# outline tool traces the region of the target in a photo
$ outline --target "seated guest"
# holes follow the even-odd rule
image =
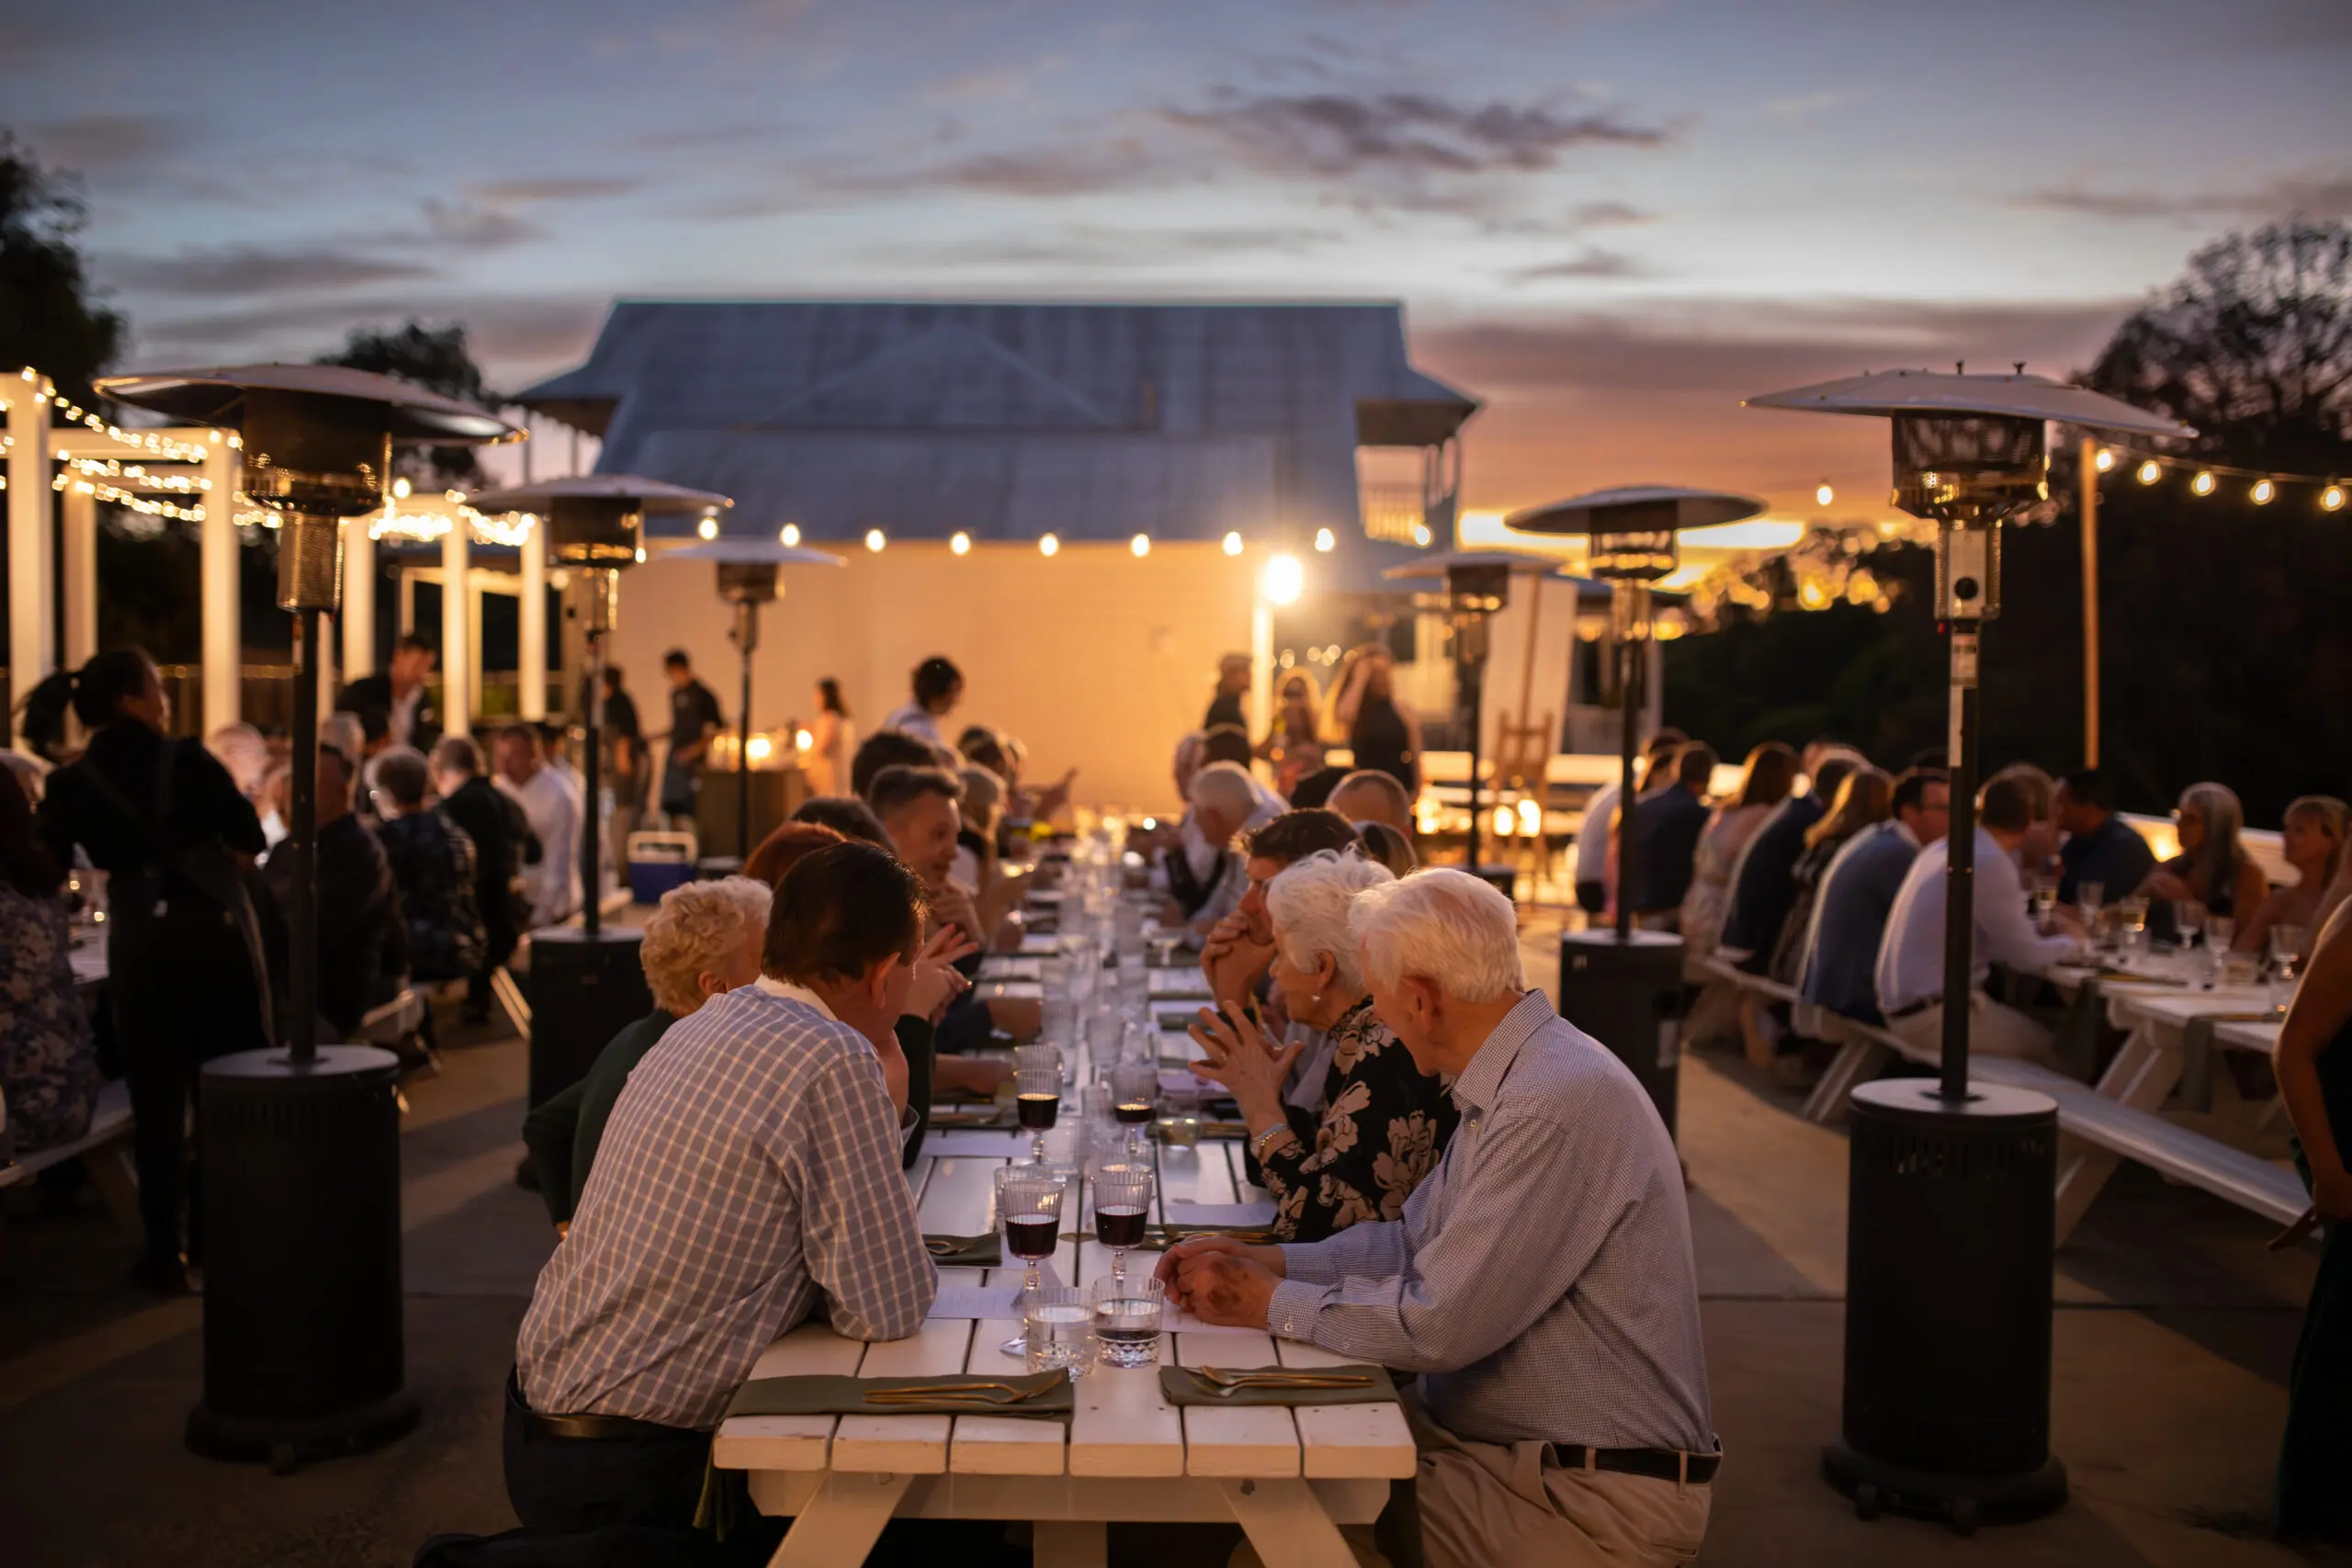
[[[205,739],[205,749],[228,771],[240,794],[254,806],[257,815],[267,809],[263,790],[272,767],[268,742],[255,726],[241,721],[217,728]]]
[[[1576,900],[1588,915],[1600,917],[1608,908],[1608,857],[1613,836],[1611,831],[1622,791],[1622,780],[1613,779],[1588,797],[1575,843],[1573,874]],[[1672,727],[1661,727],[1646,741],[1635,780],[1636,798],[1649,787],[1650,778],[1661,761],[1688,740],[1686,735]]]
[[[1253,665],[1250,655],[1241,653],[1227,653],[1220,659],[1218,681],[1202,723],[1204,729],[1222,725],[1246,728],[1248,722],[1244,704],[1252,682]]]
[[[1685,940],[1687,962],[1709,957],[1715,950],[1730,904],[1733,874],[1748,843],[1790,793],[1797,773],[1798,755],[1785,744],[1768,740],[1754,747],[1744,761],[1737,783],[1710,818],[1696,844],[1690,885],[1680,906],[1679,928]]]
[[[789,820],[780,825],[753,849],[740,874],[773,889],[793,864],[808,853],[831,843],[845,841],[848,836],[822,824]]]
[[[1267,885],[1286,869],[1320,852],[1344,852],[1356,842],[1356,831],[1346,820],[1328,809],[1313,808],[1289,811],[1244,835],[1241,851],[1245,886],[1234,910],[1217,922],[1202,946],[1201,968],[1214,998],[1236,1009],[1259,995],[1276,953],[1263,897]]]
[[[883,770],[872,782],[871,800],[898,859],[916,874],[925,887],[930,938],[952,927],[964,938],[961,949],[972,971],[994,928],[985,923],[970,888],[953,880],[952,871],[961,818],[958,806],[961,785],[955,774],[939,768],[894,767]],[[1042,1005],[1035,999],[1000,997],[958,998],[941,1021],[937,1043],[942,1053],[960,1055],[987,1045],[997,1029],[1022,1040],[1035,1035],[1042,1022]]]
[[[1395,877],[1408,874],[1418,866],[1418,857],[1408,837],[1385,822],[1367,821],[1356,826],[1358,849],[1366,858],[1385,866]]]
[[[2271,890],[2250,916],[2239,920],[2233,944],[2241,952],[2262,953],[2272,930],[2279,926],[2301,927],[2308,941],[2317,933],[2319,906],[2343,865],[2347,811],[2346,803],[2332,796],[2302,796],[2290,803],[2282,819],[2281,855],[2299,875],[2296,885]]]
[[[1217,725],[1202,731],[1202,754],[1204,763],[1228,762],[1248,770],[1255,756],[1247,731],[1238,725]]]
[[[333,1032],[323,1038],[345,1042],[355,1036],[367,1012],[396,995],[408,970],[407,929],[391,869],[383,848],[354,811],[355,766],[340,750],[322,744],[319,750],[316,779],[315,880],[318,1012]],[[282,919],[290,919],[294,907],[292,854],[281,844],[263,864],[263,876]]]
[[[1349,776],[1350,770],[1327,765],[1303,776],[1293,785],[1288,796],[1294,808],[1306,809],[1327,806],[1330,796],[1340,784]]]
[[[1894,781],[1880,770],[1863,764],[1846,775],[1826,815],[1806,832],[1804,850],[1792,872],[1794,897],[1772,951],[1770,975],[1783,984],[1796,986],[1801,976],[1812,916],[1827,870],[1846,845],[1865,831],[1893,817]]]
[[[1230,848],[1238,836],[1271,822],[1283,813],[1282,803],[1267,799],[1241,766],[1227,761],[1205,764],[1193,779],[1189,799],[1192,819],[1204,840],[1216,848],[1216,870],[1198,906],[1186,912],[1196,942],[1204,939],[1218,920],[1233,911],[1248,886],[1244,857]]]
[[[579,851],[581,846],[582,802],[579,794],[548,761],[542,734],[532,725],[515,724],[501,728],[493,744],[498,774],[497,788],[517,805],[542,851],[536,863],[527,861],[522,874],[522,889],[530,906],[529,925],[535,928],[559,924],[579,909],[580,901]]]
[[[1706,800],[1718,757],[1704,742],[1693,742],[1677,749],[1663,782],[1637,795],[1630,838],[1634,863],[1624,882],[1631,892],[1634,918],[1647,929],[1672,931],[1679,924],[1680,908],[1691,885],[1697,844],[1711,818]],[[1612,852],[1617,835],[1611,832]]]
[[[995,835],[1004,792],[1001,779],[985,767],[967,766],[956,771],[962,788],[956,856],[950,872],[954,879],[973,888],[986,901],[996,880],[997,852]]]
[[[1204,1008],[1189,1032],[1207,1059],[1192,1064],[1195,1075],[1223,1086],[1237,1100],[1262,1184],[1276,1199],[1275,1235],[1282,1241],[1316,1241],[1363,1220],[1396,1220],[1412,1190],[1435,1165],[1460,1118],[1439,1078],[1420,1066],[1374,1015],[1349,923],[1351,908],[1360,892],[1396,881],[1386,869],[1357,856],[1326,850],[1297,862],[1265,884],[1263,897],[1276,953],[1270,973],[1291,1020],[1322,1032],[1332,1047],[1316,1097],[1321,1108],[1310,1135],[1300,1135],[1283,1096],[1285,1078],[1303,1045],[1278,1046],[1231,998],[1224,998],[1227,1019]]]
[[[947,749],[942,724],[962,699],[965,683],[961,671],[947,659],[936,656],[924,660],[910,675],[911,700],[890,713],[883,722],[883,729],[906,735],[941,750]]]
[[[2163,863],[2143,882],[2140,890],[2154,900],[2190,900],[2201,905],[2209,915],[2233,918],[2257,910],[2268,890],[2264,872],[2245,851],[2240,836],[2244,819],[2243,807],[2234,793],[2218,782],[2193,784],[2182,794],[2175,814],[2181,852]],[[2161,935],[2174,931],[2172,910],[2151,908],[2151,927]]]
[[[410,974],[417,979],[437,981],[467,977],[480,970],[486,941],[483,922],[476,907],[477,859],[474,844],[460,827],[427,803],[429,766],[424,755],[410,747],[394,746],[379,754],[370,766],[371,794],[379,821],[375,832],[391,870],[405,922]]]
[[[1796,893],[1793,874],[1812,829],[1826,818],[1844,781],[1863,761],[1850,752],[1832,750],[1822,756],[1813,773],[1810,790],[1790,795],[1770,811],[1747,842],[1734,870],[1717,950],[1748,972],[1764,973]]]
[[[892,766],[930,767],[941,766],[944,749],[917,738],[893,729],[882,729],[866,738],[859,745],[852,759],[851,780],[853,792],[860,800],[870,800],[872,781],[884,769]]]
[[[1343,776],[1323,803],[1352,823],[1381,821],[1410,839],[1416,830],[1411,793],[1392,774],[1382,770],[1359,769]]]
[[[481,960],[471,976],[463,1016],[470,1022],[487,1021],[492,975],[510,959],[528,921],[529,909],[521,881],[525,864],[540,860],[543,851],[517,804],[485,779],[481,747],[468,736],[446,736],[433,748],[432,769],[440,811],[468,837],[474,848],[474,903],[483,929],[484,943]]]
[[[2064,774],[2058,781],[2053,802],[2053,819],[2065,837],[2057,852],[2062,867],[2057,897],[2062,904],[2077,905],[2085,883],[2097,886],[2108,902],[2136,891],[2154,869],[2154,857],[2144,838],[2116,814],[2116,799],[2110,780],[2097,769],[2084,769]]]
[[[768,884],[742,876],[691,882],[668,891],[645,926],[639,961],[654,1004],[649,1015],[624,1027],[601,1051],[585,1075],[534,1109],[525,1118],[523,1135],[542,1198],[560,1236],[568,1232],[579,1195],[586,1186],[607,1122],[632,1071],[674,1022],[697,1011],[710,998],[758,981],[773,896]]]
[[[846,838],[888,847],[887,835],[878,818],[861,798],[846,796],[817,796],[806,801],[793,813],[793,822],[825,826]]]
[[[2026,892],[2014,856],[2034,826],[2030,784],[2017,778],[1996,778],[1980,793],[1973,878],[1974,931],[1970,997],[1972,1049],[1988,1054],[2032,1058],[2055,1067],[2051,1032],[2024,1013],[1992,999],[1982,987],[1994,962],[2024,971],[2080,955],[2080,924],[2063,909],[2056,917],[2061,929],[2047,936],[2037,931],[2027,912]],[[1931,846],[1919,852],[1894,898],[1874,973],[1877,997],[1888,1028],[1913,1046],[1933,1050],[1942,1037],[1947,851]]]
[[[32,800],[14,765],[0,768],[0,1098],[15,1155],[22,1156],[84,1137],[102,1084],[90,1021],[80,999],[71,964],[72,932],[63,897],[64,871],[35,835]]]
[[[1645,1094],[1616,1057],[1556,1015],[1544,993],[1523,989],[1515,909],[1506,897],[1465,872],[1434,868],[1365,891],[1351,915],[1375,1012],[1425,1071],[1448,1076],[1464,1119],[1440,1162],[1392,1220],[1363,1220],[1322,1242],[1252,1247],[1223,1235],[1173,1247],[1157,1270],[1183,1306],[1208,1323],[1261,1329],[1420,1376],[1407,1409],[1420,1456],[1415,1483],[1422,1552],[1432,1568],[1496,1564],[1688,1562],[1700,1552],[1717,1463],[1687,1205],[1676,1150]]]
[[[1874,1023],[1881,1021],[1875,978],[1880,950],[1895,897],[1924,848],[1939,844],[1949,828],[1949,784],[1940,771],[1911,769],[1894,782],[1891,798],[1893,818],[1857,833],[1837,854],[1823,876],[1811,916],[1798,987],[1807,1001],[1840,1015]]]
[[[790,987],[783,997],[748,987],[715,998],[668,1031],[632,1072],[614,1109],[568,1235],[543,1269],[519,1335],[503,1444],[509,1500],[525,1528],[577,1533],[627,1524],[687,1529],[704,1490],[710,1433],[767,1347],[822,1304],[833,1332],[858,1341],[903,1337],[920,1330],[938,1285],[900,1166],[899,1116],[874,1040],[888,1040],[911,983],[924,909],[921,883],[885,851],[850,842],[815,851],[788,871],[773,904],[763,968]],[[637,1424],[614,1435],[580,1436],[555,1417],[618,1416]]]

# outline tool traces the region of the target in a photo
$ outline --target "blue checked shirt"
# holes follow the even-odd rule
[[[1268,1309],[1272,1331],[1358,1359],[1422,1374],[1423,1397],[1435,1419],[1463,1438],[1506,1444],[1525,1440],[1713,1452],[1714,1442],[1686,1200],[1676,1151],[1648,1099],[1630,1072],[1600,1045],[1555,1015],[1543,992],[1531,990],[1482,1045],[1453,1088],[1464,1119],[1437,1168],[1413,1192],[1397,1222],[1358,1224],[1320,1243],[1283,1247],[1286,1273]]]
[[[672,1027],[631,1074],[610,1118],[570,1232],[542,1271],[517,1340],[517,1365],[526,1403],[542,1414],[605,1414],[679,1427],[711,1428],[770,1343],[809,1315],[821,1291],[836,1331],[864,1341],[901,1337],[921,1327],[937,1287],[901,1166],[898,1118],[872,1046],[854,1030],[802,1001],[741,988],[716,998]]]

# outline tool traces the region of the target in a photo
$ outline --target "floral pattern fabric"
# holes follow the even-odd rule
[[[1413,1189],[1434,1168],[1460,1118],[1445,1084],[1438,1076],[1422,1073],[1395,1034],[1376,1021],[1368,998],[1346,1013],[1330,1030],[1335,1045],[1326,1080],[1325,1106],[1309,1142],[1295,1135],[1267,1153],[1260,1179],[1276,1200],[1275,1235],[1283,1242],[1317,1241],[1361,1221],[1396,1221]]]
[[[5,1094],[6,1120],[18,1156],[72,1141],[85,1135],[101,1083],[90,1024],[78,998],[70,964],[71,931],[62,904],[55,897],[35,898],[0,883],[0,1094]]]

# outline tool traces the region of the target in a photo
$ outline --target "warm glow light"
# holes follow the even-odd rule
[[[637,564],[643,564],[647,558],[647,553],[643,546],[636,547],[634,558]]]
[[[2273,481],[2267,478],[2258,481],[2253,486],[2250,494],[2255,504],[2267,504],[2276,495],[2276,487]]]
[[[971,541],[967,532],[959,531],[951,536],[949,547],[953,554],[959,557],[968,554],[971,547]]]
[[[2211,494],[2216,485],[2215,477],[2209,471],[2199,471],[2192,479],[2190,488],[2195,494],[2201,497]]]
[[[1826,507],[1834,502],[1834,489],[1826,479],[1816,489],[1815,495],[1816,504]]]
[[[2098,471],[2104,473],[2111,470],[2115,463],[2115,455],[2111,449],[2101,447],[2095,454],[2095,465]]]
[[[1433,536],[1430,530],[1424,525],[1417,523],[1413,527],[1412,533],[1416,545],[1425,547],[1430,545]]]
[[[796,547],[800,543],[801,532],[796,524],[786,524],[779,532],[779,542],[786,547]]]
[[[795,731],[795,743],[797,749],[803,751],[808,750],[813,746],[813,734],[804,728]]]
[[[1806,609],[1818,610],[1824,608],[1829,601],[1826,590],[1819,581],[1808,579],[1800,585],[1800,599]]]
[[[765,761],[772,753],[773,745],[769,738],[763,735],[754,735],[750,739],[747,749],[750,759],[754,762]]]
[[[412,482],[405,477],[396,477],[391,487],[391,493],[395,499],[405,500],[412,494]]]
[[[2345,505],[2346,492],[2342,486],[2331,484],[2323,491],[2319,501],[2323,509],[2329,512],[2338,511]]]
[[[1296,558],[1288,554],[1275,556],[1267,563],[1261,580],[1261,591],[1268,601],[1277,606],[1286,606],[1296,602],[1303,592],[1305,581],[1303,567]]]
[[[1243,538],[1238,531],[1230,531],[1224,537],[1222,545],[1224,553],[1229,557],[1237,557],[1243,551]]]
[[[715,517],[704,516],[697,525],[697,535],[706,541],[716,539],[718,533],[718,525]]]
[[[1509,806],[1499,804],[1493,809],[1493,833],[1498,838],[1511,836],[1517,826],[1517,818]]]
[[[1806,536],[1807,525],[1800,522],[1760,519],[1678,530],[1677,538],[1685,547],[1741,551],[1786,549],[1799,544]]]
[[[1328,526],[1317,529],[1314,541],[1314,547],[1317,552],[1328,553],[1334,549],[1336,541],[1333,532]]]
[[[1130,543],[1131,553],[1136,558],[1141,558],[1148,556],[1152,546],[1149,537],[1147,534],[1139,533],[1133,536]]]
[[[1526,835],[1532,836],[1540,832],[1543,826],[1543,814],[1540,805],[1533,799],[1522,798],[1518,804],[1517,808],[1521,829]]]
[[[865,547],[871,552],[878,553],[883,550],[887,543],[886,536],[878,527],[868,531],[865,536]]]
[[[2136,478],[2143,486],[2155,484],[2162,474],[2161,465],[2153,458],[2142,463],[2136,471]]]
[[[1057,554],[1061,543],[1054,533],[1049,532],[1040,536],[1039,548],[1042,555],[1050,558]]]

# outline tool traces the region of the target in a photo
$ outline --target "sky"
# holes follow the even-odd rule
[[[898,3],[894,0],[413,0],[398,6],[11,0],[0,20],[0,121],[84,182],[94,276],[133,323],[131,367],[311,356],[357,325],[465,322],[493,386],[511,389],[580,361],[615,296],[1398,299],[1415,363],[1486,401],[1465,435],[1468,502],[1493,509],[1636,480],[1713,484],[1766,495],[1781,514],[1837,521],[1885,514],[1883,424],[1740,409],[1741,396],[1866,368],[1969,361],[2064,374],[2087,364],[2116,324],[2209,238],[2286,214],[2352,217],[2352,5],[2344,0],[1443,0]]]

